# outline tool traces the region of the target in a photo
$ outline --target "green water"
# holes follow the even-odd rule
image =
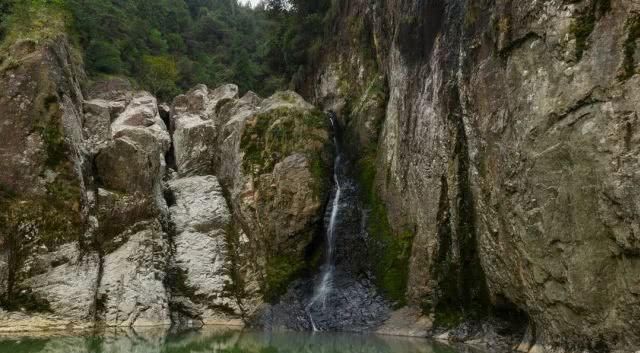
[[[188,353],[192,352],[209,353],[461,353],[456,349],[421,339],[356,334],[300,333],[269,333],[249,331],[241,331],[218,328],[210,328],[197,332],[188,332],[173,334],[161,329],[141,330],[128,330],[106,331],[99,334],[75,335],[51,333],[27,336],[0,336],[0,353],[132,353]]]

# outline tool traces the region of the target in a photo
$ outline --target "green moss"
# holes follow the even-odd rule
[[[46,165],[51,168],[55,167],[64,160],[66,153],[66,148],[64,138],[64,134],[62,130],[60,119],[59,107],[57,103],[47,103],[47,114],[50,118],[40,129],[40,133],[44,142],[47,155]],[[53,99],[58,99],[54,97]]]
[[[276,164],[287,156],[297,152],[306,154],[312,160],[317,157],[314,153],[322,149],[327,142],[326,135],[328,128],[326,117],[320,112],[316,110],[309,112],[284,107],[255,116],[253,124],[249,124],[245,130],[241,142],[241,148],[244,152],[243,168],[245,172],[256,176],[271,171]]]
[[[571,25],[570,30],[571,35],[575,38],[576,43],[575,50],[575,54],[578,61],[582,59],[584,53],[588,48],[588,39],[594,30],[597,19],[607,13],[610,9],[610,0],[591,0],[584,13],[580,14]]]
[[[473,2],[471,3],[467,3],[467,5],[465,9],[464,24],[466,28],[470,28],[477,22],[480,17],[481,9],[477,3]]]
[[[627,33],[627,37],[624,43],[623,50],[624,55],[623,60],[622,70],[618,77],[621,80],[626,80],[632,77],[635,73],[635,64],[634,56],[637,49],[637,42],[640,38],[640,15],[636,14],[636,15],[628,19],[626,25]]]
[[[407,230],[399,232],[394,230],[390,223],[386,208],[383,201],[377,193],[375,182],[376,175],[375,152],[372,151],[361,158],[358,164],[358,170],[359,182],[361,187],[363,200],[370,213],[368,219],[368,231],[371,241],[370,254],[377,285],[388,298],[394,301],[396,306],[401,306],[407,304],[405,295],[407,287],[409,262],[414,234]]]
[[[28,40],[38,43],[52,39],[66,32],[66,25],[70,17],[64,0],[26,0],[14,2],[10,15],[4,20],[5,36],[0,44],[0,53],[7,53],[8,47],[22,40]]]
[[[228,225],[225,234],[225,238],[227,246],[227,254],[231,267],[226,269],[230,275],[231,281],[225,283],[224,291],[228,293],[240,303],[242,299],[246,297],[244,277],[241,270],[240,247],[240,238],[234,223]]]
[[[310,167],[311,174],[314,181],[311,186],[315,196],[321,198],[329,193],[329,184],[325,181],[329,180],[330,171],[330,167],[325,157],[330,152],[326,151],[316,153],[311,156]]]
[[[268,302],[273,302],[283,294],[285,293],[289,284],[302,273],[306,266],[305,261],[301,258],[289,255],[274,255],[267,260],[266,275],[263,291],[263,297]]]

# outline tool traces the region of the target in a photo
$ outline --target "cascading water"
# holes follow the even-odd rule
[[[335,158],[332,178],[333,188],[324,219],[325,258],[319,272],[314,276],[300,278],[292,283],[285,294],[274,305],[264,312],[261,321],[263,327],[273,329],[327,331],[365,331],[377,327],[389,314],[389,305],[378,292],[371,275],[368,248],[370,240],[366,230],[366,211],[361,204],[358,185],[352,173],[351,160],[343,149],[340,126],[334,114],[328,114],[334,133]]]
[[[336,223],[340,213],[341,203],[341,184],[340,169],[342,156],[337,136],[337,122],[334,114],[328,114],[334,131],[334,138],[335,154],[333,178],[335,186],[335,191],[331,208],[331,212],[328,225],[326,231],[326,259],[322,269],[319,283],[315,287],[313,296],[305,309],[311,323],[314,332],[319,330],[314,321],[311,310],[313,306],[321,303],[324,311],[326,308],[326,301],[328,296],[333,288],[333,275],[335,270],[334,259],[334,253],[336,229]]]

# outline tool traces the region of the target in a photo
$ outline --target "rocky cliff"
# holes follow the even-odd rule
[[[39,41],[18,40],[11,47],[11,62],[0,70],[0,206],[0,331],[107,326],[191,325],[219,323],[243,325],[264,303],[275,299],[294,277],[309,266],[313,240],[319,232],[328,190],[331,149],[328,119],[294,92],[280,92],[265,100],[250,92],[240,99],[237,85],[226,85],[213,90],[201,85],[175,99],[172,105],[160,104],[151,94],[134,90],[127,80],[113,79],[90,83],[85,78],[81,64],[64,35]]]
[[[518,348],[524,352],[557,347],[575,351],[637,350],[640,346],[640,315],[639,158],[640,152],[638,120],[640,86],[638,41],[640,8],[636,0],[514,1],[413,0],[369,1],[352,0],[333,5],[337,14],[332,27],[336,39],[305,88],[320,106],[336,111],[352,138],[351,152],[358,163],[364,198],[373,216],[368,227],[371,238],[382,240],[382,258],[376,272],[380,286],[401,302],[418,309],[440,327],[459,327],[442,337],[467,340],[476,338],[459,322],[498,316],[527,326],[525,338]],[[396,253],[392,260],[384,261],[386,255]]]
[[[348,171],[341,171],[348,182],[349,216],[340,226],[348,236],[339,239],[337,269],[348,273],[345,293],[365,293],[354,307],[377,306],[357,319],[340,310],[323,318],[326,328],[368,327],[387,315],[387,305],[397,309],[379,329],[383,333],[425,335],[480,344],[515,343],[520,351],[634,351],[640,349],[640,135],[637,122],[640,98],[640,5],[633,0],[532,1],[398,0],[384,1],[345,0],[333,4],[332,37],[303,89],[319,108],[337,113]],[[59,34],[35,39],[11,37],[0,57],[0,331],[111,326],[234,324],[255,323],[272,303],[272,325],[281,326],[307,308],[296,293],[310,289],[298,283],[309,283],[321,257],[320,233],[330,191],[331,131],[325,116],[295,92],[279,92],[265,100],[250,92],[241,97],[235,84],[212,88],[201,85],[165,104],[118,78],[89,83],[67,37]],[[309,329],[306,317],[293,326]],[[352,298],[341,294],[339,302],[347,306]],[[333,326],[334,316],[346,324]]]

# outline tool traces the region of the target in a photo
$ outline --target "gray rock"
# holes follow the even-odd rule
[[[136,326],[167,325],[171,323],[170,318],[168,294],[163,283],[166,276],[170,250],[167,236],[162,231],[159,223],[155,222],[144,226],[139,232],[130,231],[122,235],[127,240],[118,249],[104,256],[103,272],[97,296],[101,315],[106,325],[111,326]]]
[[[640,277],[638,233],[638,181],[638,63],[634,59],[627,79],[621,64],[630,60],[624,49],[629,35],[629,24],[638,22],[638,3],[631,1],[573,3],[563,1],[523,2],[500,1],[488,6],[432,1],[401,0],[384,7],[360,1],[341,16],[345,18],[365,17],[371,40],[337,48],[309,82],[320,83],[314,99],[328,109],[342,110],[342,121],[354,143],[353,148],[366,161],[375,161],[374,191],[384,203],[387,219],[397,235],[409,230],[414,237],[409,265],[406,297],[410,305],[437,304],[441,299],[460,304],[471,301],[499,306],[506,302],[528,313],[532,338],[523,346],[531,352],[558,348],[577,351],[632,350],[640,345],[638,281]],[[371,108],[381,103],[371,89],[382,73],[385,84],[376,139],[362,138],[370,135]],[[443,285],[455,285],[454,297],[443,297]],[[352,47],[368,47],[376,43],[373,56]],[[338,31],[349,37],[349,27]],[[579,30],[590,32],[581,39]]]
[[[188,298],[178,298],[182,300],[188,300],[193,303],[181,303],[181,307],[191,307],[189,314],[200,319],[205,324],[240,323],[241,314],[237,294],[232,289],[234,285],[230,272],[233,267],[229,253],[228,237],[231,230],[231,215],[223,195],[221,187],[214,176],[201,176],[174,180],[168,184],[175,197],[175,204],[170,209],[172,220],[176,227],[174,264],[183,274],[184,286],[189,288],[189,293],[180,293]]]
[[[77,243],[69,243],[50,253],[34,255],[32,259],[28,260],[30,266],[37,269],[41,274],[28,278],[22,285],[28,287],[39,298],[46,301],[53,312],[62,317],[89,322],[93,320],[92,314],[94,309],[99,267],[99,261],[98,254],[91,252],[87,253],[80,250]]]
[[[97,100],[85,101],[83,104],[84,117],[83,122],[83,130],[85,138],[85,144],[89,146],[88,148],[91,154],[94,154],[106,145],[112,136],[111,127],[111,123],[112,121],[109,101],[95,99]]]

